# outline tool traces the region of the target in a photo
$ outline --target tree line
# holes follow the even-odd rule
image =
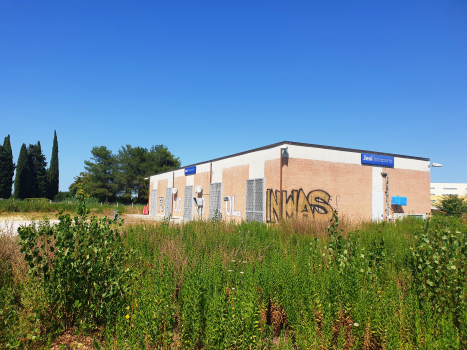
[[[42,151],[40,141],[36,144],[30,144],[28,148],[24,142],[21,148],[18,159],[17,164],[13,163],[13,157],[10,140],[10,134],[5,139],[3,145],[0,146],[0,198],[7,199],[13,196],[18,199],[33,198],[47,198],[52,199],[58,194],[59,184],[58,142],[55,130],[50,167],[47,168],[46,158]],[[14,181],[13,180],[15,169],[16,173]],[[11,193],[14,185],[14,194]]]
[[[148,199],[148,190],[149,182],[145,179],[151,175],[181,167],[181,161],[171,153],[165,145],[157,145],[153,146],[149,149],[141,147],[133,147],[129,145],[121,147],[117,154],[113,154],[106,146],[97,146],[92,148],[91,152],[92,156],[90,160],[84,160],[84,171],[74,178],[75,181],[69,186],[69,195],[74,196],[81,190],[85,195],[96,198],[101,202],[118,201],[124,203],[147,203]]]
[[[59,186],[59,175],[58,144],[56,130],[54,136],[50,166],[51,167],[47,168],[47,162],[39,141],[35,144],[31,144],[27,147],[23,142],[16,167],[16,174],[14,184],[14,197],[19,199],[32,198],[44,198],[53,199],[58,194]]]

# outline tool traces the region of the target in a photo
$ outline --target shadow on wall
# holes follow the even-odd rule
[[[398,213],[404,213],[404,208],[400,205],[393,204],[392,207],[392,209],[393,213],[397,214]]]

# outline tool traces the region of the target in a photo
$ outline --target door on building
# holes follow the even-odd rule
[[[222,212],[222,183],[211,183],[210,185],[209,210],[209,217],[210,219],[215,218],[221,218]]]
[[[193,199],[193,186],[185,186],[184,201],[184,212],[183,216],[184,220],[192,220],[193,214],[192,215]]]
[[[251,179],[247,180],[246,187],[247,188],[246,195],[246,221],[256,221],[260,222],[264,221],[264,181],[263,177],[258,179]]]
[[[382,191],[372,191],[372,221],[376,221],[378,222],[383,220],[384,218],[384,192]]]
[[[157,209],[158,200],[157,191],[158,193],[157,189],[153,189],[155,190],[152,190],[151,199],[151,208],[150,215],[156,215]]]
[[[168,188],[166,189],[165,208],[165,212],[164,216],[167,217],[171,217],[172,213],[172,188]]]

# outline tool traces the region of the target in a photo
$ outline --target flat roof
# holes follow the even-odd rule
[[[193,164],[184,166],[179,168],[154,174],[148,176],[152,176],[166,173],[190,167],[217,161],[246,154],[267,149],[276,147],[283,144],[299,146],[326,149],[342,151],[358,153],[370,153],[380,155],[411,159],[425,161],[429,161],[429,158],[419,157],[410,156],[387,153],[370,151],[366,150],[361,150],[346,148],[320,145],[287,141],[283,141],[269,145],[230,155],[214,159]]]

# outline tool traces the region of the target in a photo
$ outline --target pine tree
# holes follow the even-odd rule
[[[13,156],[10,141],[10,134],[6,137],[5,137],[3,146],[4,147],[0,146],[0,197],[5,199],[10,198],[12,190],[13,180],[15,165],[13,161]]]
[[[31,196],[33,198],[43,198],[47,197],[47,169],[46,171],[47,164],[45,156],[42,152],[40,141],[35,145],[29,145],[29,166],[31,174],[31,187],[32,185]]]
[[[28,151],[25,144],[23,143],[19,154],[16,171],[16,175],[14,185],[14,194],[15,198],[23,199],[26,198],[31,197],[31,175],[29,163],[29,158]]]
[[[53,144],[52,153],[49,170],[48,171],[48,198],[53,199],[58,194],[59,190],[59,169],[58,148],[58,144],[56,131],[54,131],[54,137]]]

